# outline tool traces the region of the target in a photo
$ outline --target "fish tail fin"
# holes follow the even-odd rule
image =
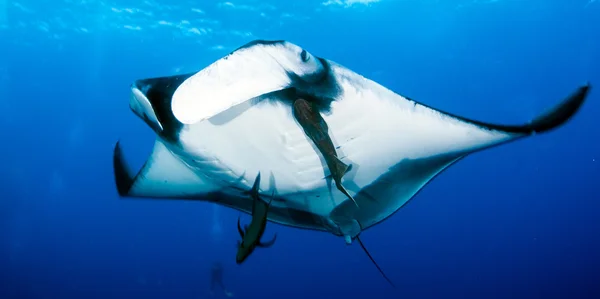
[[[335,169],[331,170],[330,168],[330,172],[332,172],[332,176],[337,179],[341,180],[341,179],[345,174],[351,170],[352,166],[352,165],[347,164],[342,161],[337,157],[333,157],[333,163],[332,163]],[[340,176],[339,177],[339,178],[336,177]]]
[[[252,188],[250,192],[253,194],[258,194],[258,190],[259,190],[261,176],[260,172],[259,172],[256,177]]]
[[[273,189],[270,200],[269,201],[267,204],[267,208],[268,208],[270,207],[274,197],[275,189]]]
[[[240,236],[243,240],[245,233],[246,232],[242,229],[240,221],[241,219],[241,217],[238,217],[237,225],[238,231],[240,235]]]
[[[375,266],[383,277],[392,287],[396,288],[396,287],[392,281],[388,278],[381,268],[375,261],[374,259],[364,245],[358,235],[356,238],[356,239],[360,245],[371,261]]]
[[[258,198],[259,192],[260,182],[261,176],[260,172],[259,172],[256,177],[253,185],[251,189],[251,190],[243,192],[243,194],[251,196],[254,198]]]
[[[341,180],[344,175],[351,170],[352,166],[350,163],[350,165],[346,164],[336,157],[334,157],[332,165],[335,169],[330,169],[331,175],[336,184],[337,189],[349,198],[358,207],[356,200],[351,196],[343,185]]]
[[[356,201],[349,193],[346,189],[341,183],[342,182],[336,182],[337,189],[345,195],[358,207],[358,203]]]

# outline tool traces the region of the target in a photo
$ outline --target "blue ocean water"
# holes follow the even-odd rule
[[[586,81],[600,85],[600,2],[585,0],[378,0],[234,1],[0,0],[0,107],[1,111],[0,298],[209,298],[210,268],[217,261],[224,264],[224,283],[239,298],[600,298],[600,144],[599,95],[593,88],[581,111],[568,124],[552,132],[473,154],[445,171],[396,214],[360,236],[397,288],[389,288],[357,244],[347,246],[341,238],[329,234],[268,224],[266,235],[279,234],[276,246],[258,251],[242,266],[235,265],[237,211],[203,202],[119,198],[114,185],[111,153],[117,140],[122,140],[138,168],[150,152],[155,134],[129,110],[129,85],[137,79],[197,71],[253,39],[285,39],[341,64],[398,92],[433,107],[479,120],[508,124],[525,122],[556,103]]]

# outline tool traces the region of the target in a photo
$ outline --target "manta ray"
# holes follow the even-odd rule
[[[114,149],[114,172],[117,190],[122,197],[177,199],[207,201],[248,213],[252,210],[252,199],[245,194],[259,172],[270,177],[260,183],[260,196],[271,203],[268,220],[282,225],[328,232],[344,238],[350,243],[363,231],[380,223],[404,206],[427,184],[445,169],[472,153],[551,130],[563,125],[579,110],[590,90],[589,82],[582,85],[554,107],[525,124],[517,125],[494,124],[466,118],[436,109],[397,93],[331,60],[316,56],[299,46],[287,41],[256,40],[239,48],[197,72],[136,80],[131,86],[130,108],[157,134],[153,151],[139,171],[133,172],[128,168],[119,140]],[[298,91],[317,102],[341,161],[354,167],[343,177],[343,184],[356,201],[356,205],[332,185],[331,176],[322,156],[293,117],[291,104]]]

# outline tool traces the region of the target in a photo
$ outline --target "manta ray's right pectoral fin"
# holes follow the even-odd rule
[[[560,127],[569,121],[579,110],[585,101],[591,88],[590,84],[586,83],[577,89],[557,104],[550,109],[534,118],[530,121],[522,124],[510,125],[492,123],[471,119],[446,112],[418,103],[422,107],[432,110],[428,113],[443,115],[444,119],[462,127],[462,133],[451,139],[452,152],[442,152],[442,154],[458,157],[464,156],[472,153],[534,135],[548,132]],[[440,137],[444,136],[442,131],[439,131]]]
[[[272,240],[269,241],[264,243],[263,242],[259,242],[257,245],[258,247],[265,248],[271,247],[275,242],[277,237],[277,234],[275,234]]]
[[[458,116],[445,112],[442,113],[466,123],[474,125],[485,131],[494,131],[502,133],[510,138],[501,138],[501,141],[494,141],[482,146],[478,144],[479,149],[485,148],[502,143],[530,135],[548,132],[563,125],[574,116],[584,103],[591,88],[590,84],[586,83],[577,89],[555,106],[526,123],[521,125],[502,125],[473,120]]]
[[[577,112],[584,102],[591,88],[589,81],[584,84],[567,97],[560,103],[532,120],[529,125],[532,131],[536,133],[542,133],[553,129],[561,125],[567,121]]]

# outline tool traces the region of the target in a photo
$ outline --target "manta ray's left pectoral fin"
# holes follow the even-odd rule
[[[208,194],[216,188],[215,184],[209,180],[203,178],[193,171],[174,154],[169,148],[164,140],[156,138],[152,152],[143,165],[137,172],[131,170],[130,166],[123,152],[120,140],[115,144],[113,152],[113,166],[114,182],[118,193],[121,198],[145,198],[164,199],[216,201],[216,197],[211,198]]]
[[[275,234],[272,240],[262,243],[264,242],[260,242],[256,245],[259,247],[264,248],[268,248],[272,246],[275,242],[277,237],[277,234]]]

